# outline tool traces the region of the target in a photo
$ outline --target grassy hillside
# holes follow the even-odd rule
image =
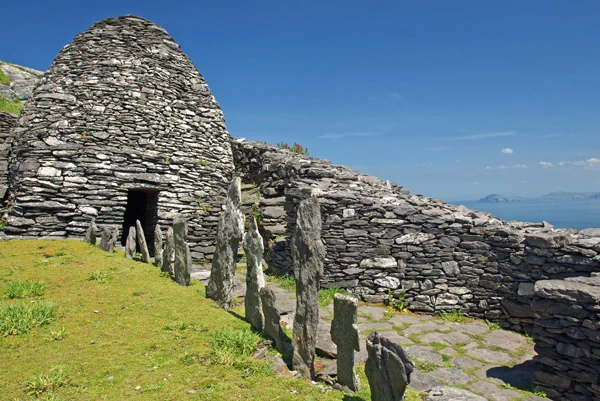
[[[23,106],[23,103],[18,100],[11,100],[0,94],[0,112],[6,112],[11,113],[17,115],[19,115]]]
[[[336,389],[325,392],[303,379],[296,380],[274,376],[266,362],[252,360],[248,356],[262,339],[239,316],[244,314],[240,304],[229,314],[205,297],[205,287],[198,282],[188,287],[181,287],[159,274],[159,270],[150,265],[125,259],[121,252],[105,253],[93,246],[76,241],[0,241],[0,388],[0,400],[46,399],[51,400],[274,400],[370,400],[366,377],[359,366],[363,390],[351,397]],[[42,311],[27,325],[10,325],[11,320],[25,322],[27,315],[16,316],[7,312],[18,307]]]

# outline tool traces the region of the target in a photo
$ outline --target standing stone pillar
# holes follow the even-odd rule
[[[301,373],[304,377],[314,378],[314,367],[315,349],[317,337],[317,330],[319,319],[318,288],[323,272],[323,262],[325,255],[325,247],[321,240],[321,224],[320,204],[316,198],[309,198],[300,202],[297,213],[297,222],[292,241],[292,255],[294,274],[296,285],[297,307],[293,327],[293,368]]]
[[[173,264],[174,279],[179,285],[188,286],[190,281],[190,272],[191,268],[190,261],[191,260],[189,248],[186,242],[187,230],[187,224],[185,219],[179,216],[174,218],[173,227],[174,249],[174,266]]]
[[[154,254],[155,252],[154,261],[154,266],[162,268],[163,256],[163,249],[162,232],[158,223],[155,227],[154,236]]]
[[[131,259],[135,258],[136,252],[136,229],[134,226],[130,226],[128,236],[126,240],[125,251],[125,257]]]
[[[234,177],[230,185],[224,211],[220,215],[217,231],[216,249],[213,257],[210,277],[206,292],[207,297],[215,301],[218,305],[227,310],[231,307],[233,292],[237,253],[244,229],[244,216],[240,209],[241,205],[241,183],[239,177]]]
[[[410,377],[414,369],[412,362],[402,347],[382,336],[377,332],[372,332],[368,337],[366,341],[368,354],[368,358],[365,365],[365,371],[371,391],[371,397],[372,401],[403,401],[405,392],[407,387],[410,382]]]
[[[136,222],[137,240],[141,255],[141,260],[145,263],[149,263],[150,259],[150,256],[142,225],[141,224],[139,220],[136,220]]]
[[[118,226],[114,225],[112,226],[106,226],[103,230],[100,243],[99,248],[107,252],[112,252],[116,244],[118,236],[119,230]]]
[[[358,391],[360,387],[360,383],[354,368],[355,362],[355,356],[354,351],[360,351],[360,340],[357,322],[357,310],[358,300],[354,297],[337,294],[334,297],[334,316],[330,331],[332,340],[337,346],[337,382],[342,385],[346,386],[353,391]]]
[[[94,245],[96,244],[97,234],[97,228],[95,222],[95,218],[92,218],[90,222],[89,226],[85,233],[83,241],[90,244]]]
[[[265,281],[262,269],[262,257],[264,250],[264,246],[263,239],[259,232],[255,217],[252,215],[248,215],[248,228],[244,236],[243,245],[247,262],[245,305],[245,316],[247,321],[258,331],[263,331],[264,323],[264,318],[260,294],[260,289],[265,286]]]
[[[274,340],[276,349],[283,355],[286,351],[286,336],[281,327],[281,318],[279,312],[275,306],[276,297],[274,292],[270,289],[264,287],[260,289],[259,293],[263,310],[264,318],[264,333]]]
[[[166,234],[166,238],[165,245],[162,257],[163,257],[161,271],[164,272],[169,273],[172,278],[173,276],[173,270],[174,248],[174,239],[173,228],[169,227]]]

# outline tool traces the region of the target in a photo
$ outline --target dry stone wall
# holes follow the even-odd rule
[[[536,358],[542,369],[536,373],[537,384],[553,399],[565,399],[577,401],[590,401],[600,399],[600,307],[598,303],[600,296],[600,277],[583,278],[573,277],[562,280],[540,280],[535,285],[532,306],[537,315],[533,334],[535,341]]]
[[[59,53],[23,110],[18,122],[11,166],[11,211],[6,232],[10,235],[45,236],[82,236],[91,218],[100,226],[116,224],[122,226],[128,198],[128,190],[148,191],[157,196],[155,222],[167,229],[175,215],[183,215],[189,223],[189,243],[194,261],[210,259],[213,251],[217,220],[233,168],[231,149],[222,111],[201,74],[165,30],[149,21],[135,16],[125,16],[101,21],[79,35]],[[154,229],[146,226],[143,231],[152,244]]]
[[[8,160],[11,147],[12,133],[17,121],[17,116],[4,112],[0,112],[0,209],[3,209],[4,205],[4,200],[7,194],[8,184]]]
[[[301,200],[311,196],[320,198],[323,217],[322,237],[327,249],[322,286],[347,288],[366,300],[378,302],[387,300],[389,291],[395,298],[404,298],[411,310],[432,313],[458,309],[472,316],[498,321],[504,326],[519,331],[532,331],[535,314],[530,305],[535,281],[580,276],[585,277],[600,269],[600,230],[556,230],[546,223],[505,222],[484,213],[417,195],[412,195],[397,185],[326,161],[294,153],[265,144],[240,140],[233,143],[235,162],[245,181],[257,185],[260,192],[258,206],[262,215],[262,233],[268,249],[265,258],[271,269],[281,272],[290,272],[290,239],[294,229],[296,208]]]

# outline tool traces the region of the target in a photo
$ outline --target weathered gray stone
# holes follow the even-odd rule
[[[156,224],[154,234],[154,266],[162,268],[163,260],[163,247],[162,232],[159,225]]]
[[[410,383],[410,378],[414,368],[411,360],[401,346],[390,341],[377,332],[373,332],[367,337],[366,344],[368,353],[368,357],[365,367],[365,373],[368,379],[371,392],[371,401],[402,401],[407,387]]]
[[[105,226],[102,232],[101,240],[99,246],[99,248],[107,252],[112,252],[116,244],[118,236],[119,230],[118,226],[115,225],[111,226]]]
[[[134,226],[130,226],[128,235],[126,240],[125,249],[124,253],[126,258],[133,259],[136,255],[136,227]]]
[[[473,393],[469,391],[457,388],[445,386],[441,386],[439,387],[435,387],[428,392],[423,401],[487,401],[486,398],[480,396]]]
[[[86,231],[83,241],[87,243],[94,245],[96,244],[97,236],[97,227],[95,223],[95,219],[93,218],[92,218]]]
[[[136,219],[136,228],[137,240],[138,248],[140,249],[141,257],[142,262],[149,263],[150,259],[150,256],[142,225],[140,221]]]
[[[540,280],[535,283],[535,294],[541,297],[579,303],[596,303],[600,298],[600,287],[584,284],[579,282],[563,280]]]
[[[323,265],[325,254],[325,248],[321,240],[321,219],[320,204],[316,198],[309,198],[300,202],[297,214],[296,228],[292,240],[292,256],[296,289],[297,304],[293,327],[293,368],[307,378],[314,378],[314,368],[315,346],[317,339],[317,328],[319,320],[318,289],[319,282],[323,273]]]
[[[561,232],[541,233],[536,233],[526,234],[525,237],[526,241],[532,246],[542,248],[556,248],[564,246],[568,244],[571,240],[571,236],[567,233],[560,231]]]
[[[187,222],[182,216],[176,216],[173,221],[174,253],[174,258],[173,271],[174,279],[179,285],[188,286],[190,281],[190,276],[191,264],[189,247],[186,242],[187,232]]]
[[[353,391],[358,391],[360,387],[360,383],[354,368],[355,360],[355,351],[360,351],[360,342],[357,321],[357,312],[358,300],[353,297],[336,294],[334,297],[334,317],[331,326],[331,337],[333,341],[337,346],[337,382],[347,387]]]
[[[264,323],[264,331],[270,338],[274,340],[276,349],[281,353],[285,354],[287,349],[286,344],[286,336],[281,327],[281,318],[279,312],[275,306],[276,298],[275,294],[271,289],[263,287],[259,292],[263,309]]]
[[[241,203],[241,191],[240,187],[241,183],[240,178],[235,176],[230,184],[224,210],[219,218],[217,233],[216,251],[212,263],[211,274],[208,285],[206,289],[207,297],[213,300],[221,307],[227,310],[230,308],[233,296],[234,278],[239,245],[242,238],[244,227],[244,216],[240,209]]]
[[[252,215],[248,215],[248,227],[243,240],[243,246],[247,262],[246,283],[246,293],[244,302],[245,308],[245,318],[256,330],[263,331],[264,325],[264,317],[260,294],[260,289],[265,286],[265,281],[262,269],[262,257],[264,250],[264,245],[263,240],[259,232],[255,217]]]
[[[169,227],[166,234],[164,250],[163,251],[163,258],[161,267],[161,271],[169,274],[173,277],[174,273],[173,272],[173,265],[175,248],[174,241],[174,237],[173,228]]]

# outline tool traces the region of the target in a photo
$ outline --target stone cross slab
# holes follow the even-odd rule
[[[216,247],[212,262],[210,279],[206,289],[206,296],[213,300],[221,307],[227,310],[231,307],[233,296],[234,280],[237,254],[239,246],[244,230],[244,217],[241,209],[241,182],[239,177],[234,177],[229,188],[224,211],[220,214],[217,230],[217,234]]]
[[[174,239],[173,228],[169,227],[167,231],[166,236],[165,244],[162,256],[163,260],[162,261],[161,271],[168,273],[172,278],[174,274],[173,271],[174,247]]]
[[[136,227],[134,226],[130,226],[128,235],[126,241],[125,249],[124,253],[126,258],[133,259],[136,255]]]
[[[317,329],[319,321],[318,286],[323,273],[323,265],[325,254],[325,247],[321,240],[321,229],[322,225],[319,201],[315,198],[309,198],[300,202],[297,212],[297,222],[291,245],[294,274],[296,285],[297,306],[293,326],[293,346],[294,350],[292,360],[293,368],[304,376],[311,379],[315,378],[314,364]]]
[[[163,258],[163,249],[162,232],[158,223],[155,227],[154,236],[154,265],[157,267],[162,268]]]
[[[259,232],[255,217],[252,215],[248,215],[248,228],[244,236],[243,245],[247,261],[245,305],[245,318],[256,330],[263,331],[264,323],[264,318],[260,293],[260,289],[265,286],[265,281],[262,269],[262,257],[264,250],[264,246],[263,239]]]
[[[286,336],[281,327],[281,320],[279,312],[275,306],[276,297],[274,293],[271,289],[262,287],[259,292],[261,300],[264,316],[264,333],[266,334],[275,341],[275,348],[283,355],[286,351]]]
[[[355,351],[360,351],[360,340],[357,322],[357,310],[358,300],[354,297],[335,294],[334,301],[334,316],[330,331],[332,340],[337,346],[337,382],[342,385],[346,386],[353,391],[358,391],[360,387],[360,383],[354,368],[355,362]]]
[[[174,218],[173,225],[174,251],[174,256],[173,273],[174,279],[179,285],[188,286],[190,282],[190,278],[191,262],[189,246],[186,242],[187,230],[187,223],[185,219],[179,216]]]
[[[137,242],[140,250],[142,263],[143,262],[148,264],[150,260],[150,256],[143,228],[139,220],[136,220]]]

